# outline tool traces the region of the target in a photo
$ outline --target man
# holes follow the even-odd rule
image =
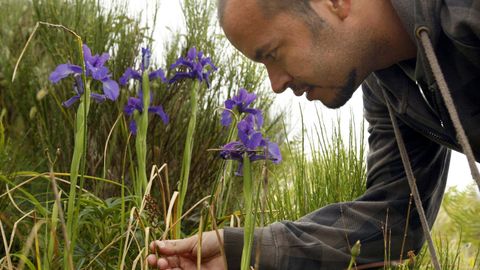
[[[369,123],[369,144],[367,190],[365,194],[353,202],[333,204],[320,209],[294,222],[280,222],[256,230],[255,245],[259,244],[260,269],[345,269],[351,257],[350,247],[359,239],[363,247],[356,263],[365,264],[384,261],[386,252],[391,260],[403,258],[410,249],[418,253],[425,240],[415,206],[409,208],[410,192],[388,109],[389,105],[403,137],[429,225],[433,225],[444,192],[451,149],[460,150],[452,123],[425,55],[426,50],[417,37],[421,29],[428,33],[443,71],[468,139],[478,162],[480,155],[480,0],[298,0],[219,0],[219,19],[227,37],[236,48],[248,57],[265,65],[274,92],[279,93],[290,87],[297,96],[305,94],[309,100],[319,100],[328,107],[337,108],[346,103],[356,88],[363,82],[365,118]],[[152,254],[147,259],[150,266],[162,269],[196,269],[197,237],[180,240],[151,243]],[[226,228],[219,232],[223,240],[229,270],[239,268],[244,234],[241,229]],[[203,269],[225,269],[215,232],[206,232],[203,237],[202,248]]]

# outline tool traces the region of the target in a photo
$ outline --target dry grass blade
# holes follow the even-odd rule
[[[177,198],[179,194],[177,191],[175,191],[171,198],[170,203],[168,208],[167,217],[165,221],[165,225],[166,227],[164,233],[161,238],[163,240],[165,240],[168,232],[170,230],[170,226],[172,217],[173,208]]]
[[[213,209],[213,202],[212,200],[212,205],[209,207],[208,207],[212,220],[212,224],[214,231],[215,231],[218,243],[219,243],[220,251],[223,261],[225,268],[228,266],[225,253],[224,244],[220,235],[216,223],[217,225],[217,219],[216,221],[215,215]]]
[[[9,252],[10,248],[11,247],[7,245],[7,241],[5,233],[3,226],[2,220],[0,218],[0,228],[2,236],[2,238],[5,250],[5,256],[7,264],[8,269],[13,269],[13,267]]]
[[[130,216],[126,234],[127,234],[123,252],[122,261],[119,269],[124,269],[125,265],[125,261],[127,252],[132,242],[135,241],[139,249],[139,254],[134,261],[134,265],[136,265],[142,256],[143,250],[148,253],[148,248],[144,249],[140,245],[135,237],[135,232],[139,224],[147,233],[145,244],[148,245],[148,241],[150,232],[150,228],[145,227],[141,219],[141,215],[145,207],[147,195],[149,195],[154,181],[156,177],[160,175],[161,171],[166,170],[168,164],[164,164],[159,168],[155,165],[151,168],[150,178],[144,193],[143,196],[140,208],[140,211],[135,207],[132,208],[130,212]],[[141,261],[142,268],[143,270],[143,261]],[[174,196],[178,196],[178,194],[174,194]],[[173,202],[176,199],[172,198]]]
[[[19,184],[12,188],[13,189],[8,190],[8,185],[7,188],[7,192],[4,193],[0,195],[0,199],[5,196],[8,195],[9,192],[14,191],[19,188],[36,179],[42,175],[37,175],[35,176],[34,176]]]
[[[148,268],[145,262],[142,258],[146,258],[148,255],[148,245],[149,241],[150,229],[149,227],[146,227],[144,231],[145,231],[145,247],[144,247],[141,249],[140,249],[138,254],[134,260],[132,264],[132,269],[136,269],[138,262],[140,262],[140,268],[143,270],[143,269],[148,270]]]
[[[45,172],[47,173],[40,173],[36,175],[22,175],[26,177],[32,177],[17,185],[10,189],[9,190],[7,186],[7,192],[4,193],[0,195],[0,199],[5,196],[9,194],[9,192],[10,192],[14,191],[31,182],[37,179],[46,180],[50,180],[49,178],[50,172]],[[56,177],[56,180],[66,184],[70,184],[70,181],[69,181]],[[54,175],[67,176],[71,175],[68,173],[54,173]],[[92,194],[92,193],[85,189],[82,189],[82,192]],[[80,189],[80,186],[76,185],[77,189]],[[85,178],[93,178],[91,177],[85,176]]]
[[[91,269],[90,266],[103,254],[112,246],[116,243],[127,234],[126,232],[121,235],[117,237],[113,240],[107,245],[99,252],[95,255],[95,256],[85,267],[85,269]]]
[[[73,31],[62,25],[47,23],[49,22],[37,22],[25,45],[15,65],[14,70],[12,76],[12,82],[14,81],[18,67],[25,53],[28,46],[32,40],[37,30],[40,25],[44,25],[46,26],[60,28],[72,34],[79,40],[81,40],[81,37]]]
[[[53,167],[57,159],[53,160],[52,160],[49,154],[47,152],[47,156],[49,160],[50,164],[50,170],[49,175],[51,182],[52,188],[54,193],[55,199],[58,209],[58,215],[60,220],[62,231],[63,237],[64,237],[66,253],[68,254],[67,259],[68,257],[68,264],[70,268],[70,269],[74,269],[74,266],[72,254],[70,251],[70,240],[68,237],[67,228],[64,215],[62,204],[60,199],[61,197],[60,193],[59,193],[55,175],[54,176]]]
[[[131,243],[130,238],[130,234],[131,232],[133,236],[132,229],[132,227],[134,219],[134,212],[136,209],[137,208],[133,207],[130,212],[130,216],[126,234],[126,239],[124,247],[120,269],[124,269],[126,256]]]
[[[151,171],[149,181],[147,185],[144,193],[143,196],[140,209],[139,214],[142,214],[145,207],[146,201],[147,196],[150,195],[151,187],[152,189],[153,182],[157,176],[159,176],[161,171],[165,169],[167,166],[167,164],[163,164],[158,170],[156,165],[153,165]],[[161,182],[161,178],[159,178],[160,180]]]
[[[112,126],[107,137],[104,149],[103,156],[103,162],[104,160],[103,167],[103,173],[102,177],[104,178],[106,177],[106,173],[107,151],[110,140],[112,134],[114,129],[121,118],[122,116],[122,114],[120,114]]]
[[[35,256],[34,256],[36,260],[38,266],[42,265],[41,260],[40,249],[39,245],[39,241],[37,231],[34,231],[34,236],[35,252]],[[34,212],[35,220],[35,224],[36,222],[36,215]]]
[[[8,194],[8,198],[9,198],[13,206],[21,213],[23,214],[21,215],[25,215],[28,214],[24,212],[15,202],[15,201],[12,196],[9,187],[8,189],[8,185],[6,185],[7,192],[5,193]],[[34,217],[32,216],[28,216],[32,218]],[[31,213],[34,211],[29,212]]]
[[[24,215],[19,219],[15,222],[13,227],[12,234],[10,236],[10,242],[8,248],[8,250],[10,250],[13,244],[14,239],[17,229],[18,225],[21,221],[27,217],[32,217],[31,215],[33,214],[34,210],[32,210]]]
[[[140,253],[137,255],[132,263],[132,268],[130,269],[136,269],[137,265],[140,260],[141,263],[141,269],[143,270],[143,260],[141,260],[142,256],[142,252],[138,252]]]
[[[42,220],[34,225],[28,237],[23,246],[22,254],[27,258],[31,248],[34,238],[41,226],[45,224],[46,222]],[[25,261],[23,260],[21,260],[17,268],[17,270],[23,270],[23,269],[25,265]]]
[[[136,207],[133,207],[130,212],[129,224],[128,225],[126,234],[127,234],[123,252],[121,266],[120,264],[120,269],[124,269],[127,252],[129,249],[133,240],[136,244],[140,254],[140,256],[143,249],[143,248],[135,236],[135,232],[136,232],[139,224],[144,229],[146,228],[145,227],[139,215],[139,213]]]
[[[150,238],[150,227],[146,227],[148,228],[145,228],[145,241],[144,245],[145,243],[143,258],[146,258],[148,255],[149,246]],[[146,268],[145,268],[145,269],[149,270]],[[142,264],[143,266],[143,263]],[[142,268],[143,270],[143,267]]]
[[[200,244],[197,244],[197,269],[201,269],[202,256],[202,252],[203,234],[204,220],[203,213],[203,209],[200,216],[199,228],[198,233],[198,243]]]
[[[202,203],[211,198],[211,195],[207,195],[209,196],[206,196],[199,201],[189,209],[178,219],[167,229],[165,231],[161,239],[164,240],[166,239],[166,236],[170,230],[172,228],[180,221],[183,219]],[[172,206],[174,202],[172,200],[171,204]]]

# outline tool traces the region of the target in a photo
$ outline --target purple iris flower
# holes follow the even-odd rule
[[[226,100],[225,103],[225,109],[229,109],[222,112],[221,124],[224,126],[229,126],[232,121],[232,110],[236,110],[239,113],[249,113],[255,115],[258,130],[263,124],[263,116],[261,110],[256,109],[252,108],[249,108],[250,104],[256,99],[256,95],[253,93],[249,93],[246,89],[242,88],[239,91],[238,95]]]
[[[120,78],[119,81],[121,85],[126,85],[129,80],[132,79],[136,80],[140,82],[141,85],[142,81],[142,75],[148,68],[150,64],[151,54],[150,50],[147,48],[142,48],[142,64],[141,62],[140,70],[135,70],[129,67]],[[149,80],[151,81],[160,78],[162,82],[167,82],[164,72],[161,68],[158,69],[149,73]]]
[[[134,115],[133,114],[136,109],[140,113],[144,112],[143,111],[143,96],[142,92],[139,92],[139,97],[137,98],[133,97],[129,97],[127,103],[124,108],[124,113],[128,116]],[[164,112],[163,108],[160,104],[159,106],[149,106],[148,111],[148,112],[153,113],[159,116],[165,124],[168,124],[169,120],[169,116]],[[137,130],[137,126],[135,121],[131,119],[129,126],[129,128],[132,133],[132,134],[136,135]],[[152,101],[153,97],[151,96],[150,102]]]
[[[108,53],[104,53],[101,55],[92,55],[90,50],[85,43],[83,47],[84,60],[86,68],[86,76],[98,81],[102,83],[103,87],[103,94],[91,93],[91,97],[98,102],[102,102],[108,99],[113,101],[117,99],[119,94],[119,88],[118,83],[111,79],[108,68],[104,66],[109,57]],[[65,107],[69,107],[79,100],[84,91],[84,86],[81,79],[82,69],[80,66],[71,64],[59,64],[56,68],[50,75],[49,80],[55,84],[61,80],[71,75],[73,75],[75,79],[74,91],[76,95],[62,103]]]
[[[143,106],[143,94],[141,86],[142,80],[142,75],[148,68],[150,64],[151,54],[150,50],[147,48],[142,48],[142,61],[139,72],[131,68],[127,68],[127,69],[119,80],[121,85],[125,85],[131,78],[140,82],[140,89],[137,97],[129,97],[127,103],[124,108],[124,111],[127,116],[131,116],[134,112],[136,110],[142,113],[144,109]],[[148,112],[153,113],[159,116],[166,125],[169,121],[168,115],[164,112],[163,107],[159,105],[160,106],[149,106]],[[149,73],[149,80],[151,81],[155,79],[160,78],[162,82],[166,82],[166,78],[162,69],[158,69]],[[135,135],[137,131],[137,126],[135,121],[131,119],[129,126],[130,131]],[[150,95],[150,105],[153,99],[153,95]]]
[[[178,67],[181,69],[169,80],[170,84],[183,79],[196,79],[201,82],[205,81],[208,87],[210,87],[209,77],[212,72],[217,70],[217,67],[214,65],[209,57],[203,57],[203,52],[199,51],[193,46],[188,52],[186,57],[180,57],[175,63],[171,65],[170,69],[174,69]],[[206,69],[208,65],[210,68]]]
[[[278,145],[270,141],[262,136],[261,132],[255,130],[255,120],[253,115],[249,114],[244,120],[240,121],[237,125],[240,141],[231,142],[223,146],[220,153],[220,156],[225,159],[237,160],[239,162],[239,166],[235,174],[238,175],[242,175],[243,161],[243,156],[246,152],[251,161],[263,160],[268,159],[277,164],[281,163],[282,157]]]

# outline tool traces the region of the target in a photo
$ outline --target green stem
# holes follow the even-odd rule
[[[232,189],[233,179],[232,175],[233,161],[231,160],[225,160],[225,169],[220,172],[219,179],[216,181],[220,181],[221,178],[224,177],[224,183],[221,198],[225,197],[224,201],[218,201],[223,205],[219,208],[221,209],[220,215],[221,217],[225,216],[229,205],[230,195],[231,187]],[[236,140],[238,136],[237,122],[235,116],[235,120],[232,123],[229,130],[228,143]]]
[[[85,65],[82,45],[84,43],[78,38],[78,42],[80,54],[80,58],[82,62],[82,77],[83,85],[85,86],[84,93],[80,99],[80,103],[76,114],[74,142],[74,150],[70,168],[70,188],[68,201],[67,220],[67,233],[70,243],[65,243],[65,245],[69,247],[64,249],[64,266],[67,266],[69,252],[73,255],[73,250],[75,245],[76,235],[76,229],[78,222],[75,222],[79,211],[75,205],[76,199],[76,187],[79,173],[80,163],[85,160],[85,152],[87,141],[87,121],[90,105],[90,88],[86,80],[86,69]],[[84,169],[82,166],[82,171],[80,172],[83,179]]]
[[[198,88],[202,85],[197,81],[195,81],[194,87],[191,88],[190,93],[190,99],[191,113],[187,133],[182,163],[182,167],[180,179],[179,184],[179,196],[177,201],[176,214],[176,218],[179,219],[181,218],[183,211],[183,206],[187,190],[191,163],[192,154],[194,139],[194,134],[196,123],[198,104],[197,98],[197,94]],[[181,231],[181,223],[180,221],[175,225],[174,232],[174,237],[179,239]]]
[[[253,190],[253,186],[250,160],[247,153],[245,153],[243,159],[243,187],[245,215],[244,234],[244,243],[242,252],[241,267],[242,270],[250,270],[251,253],[253,242],[254,231],[255,223],[255,214],[252,210],[253,206],[254,195]]]
[[[138,171],[137,178],[135,182],[135,195],[138,199],[137,204],[140,205],[142,196],[145,189],[148,181],[146,169],[147,143],[148,117],[148,111],[150,103],[150,91],[148,71],[144,71],[142,77],[143,105],[143,109],[142,113],[134,115],[137,125],[137,131],[135,144],[138,164]]]

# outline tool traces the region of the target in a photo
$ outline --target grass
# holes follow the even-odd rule
[[[284,151],[284,165],[270,177],[276,181],[270,181],[268,201],[271,210],[267,216],[267,221],[272,222],[278,220],[295,220],[321,207],[334,202],[350,201],[362,195],[365,190],[366,182],[366,158],[363,123],[358,130],[355,126],[355,121],[352,116],[348,131],[340,130],[340,119],[338,118],[331,131],[327,129],[320,112],[317,107],[317,115],[314,130],[308,133],[302,125],[302,131],[297,140],[287,141]]]
[[[0,240],[0,269],[58,269],[70,264],[68,256],[64,258],[66,213],[70,187],[69,166],[73,152],[74,111],[63,108],[60,103],[71,95],[69,82],[55,87],[46,79],[57,64],[77,60],[73,41],[68,34],[49,28],[40,28],[19,67],[17,78],[14,82],[10,81],[17,58],[37,20],[59,23],[76,31],[95,52],[108,51],[112,56],[110,69],[117,80],[127,67],[135,65],[140,46],[150,44],[153,28],[143,27],[138,16],[128,16],[126,1],[114,0],[111,9],[102,8],[96,0],[49,1],[29,0],[4,0],[0,12],[0,108]],[[154,96],[154,104],[161,104],[170,116],[170,124],[165,127],[158,118],[150,118],[147,141],[147,183],[143,194],[135,193],[133,186],[136,173],[134,139],[128,134],[128,121],[123,114],[123,105],[132,93],[123,88],[119,102],[92,106],[90,111],[85,183],[74,204],[79,216],[75,221],[78,235],[74,249],[68,252],[75,267],[81,269],[102,269],[147,268],[143,259],[149,239],[170,237],[175,224],[172,214],[175,208],[186,130],[190,112],[189,106],[183,106],[191,91],[189,83],[179,83],[171,87],[154,82],[151,86]],[[221,146],[232,136],[228,130],[220,126],[218,108],[242,86],[259,94],[257,106],[264,111],[266,118],[265,131],[273,141],[284,141],[287,137],[288,123],[282,123],[282,115],[273,115],[269,110],[272,99],[263,85],[265,75],[258,65],[246,60],[231,48],[216,23],[214,0],[183,0],[186,33],[174,33],[165,46],[165,55],[158,56],[155,67],[164,67],[171,76],[167,67],[192,46],[202,49],[219,67],[209,90],[203,88],[198,91],[198,113],[184,213],[182,236],[192,235],[203,230],[228,225],[231,217],[243,207],[240,181],[228,175],[232,187],[217,198],[217,215],[204,204],[212,205],[211,197],[219,192],[216,187],[233,166],[218,159],[209,149]],[[267,194],[261,202],[265,210],[257,220],[259,225],[285,219],[294,220],[326,204],[354,199],[364,192],[365,184],[365,145],[362,126],[356,128],[354,120],[348,130],[341,130],[337,122],[332,132],[325,127],[320,111],[317,112],[317,128],[281,145],[284,161],[279,167],[255,165],[252,171],[257,180],[268,173]],[[479,264],[478,198],[474,193],[450,191],[446,196],[439,220],[436,226],[437,244],[444,269],[475,269]],[[428,255],[423,252],[415,256],[416,269],[430,269]],[[308,141],[319,142],[310,147]]]

